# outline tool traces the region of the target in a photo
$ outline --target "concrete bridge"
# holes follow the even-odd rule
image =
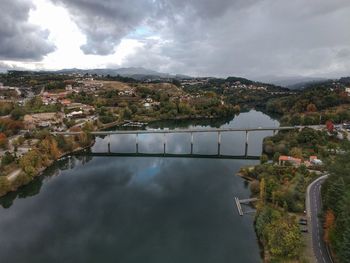
[[[169,155],[166,151],[167,138],[166,137],[167,134],[189,134],[190,138],[191,149],[189,154],[193,156],[194,136],[195,133],[217,133],[217,156],[221,156],[221,137],[222,133],[235,132],[245,132],[245,153],[242,157],[248,158],[249,132],[272,131],[274,136],[278,131],[289,130],[300,130],[306,127],[317,129],[323,128],[323,126],[315,125],[317,126],[297,126],[275,127],[267,127],[245,128],[213,128],[179,129],[158,129],[136,130],[125,130],[103,131],[96,131],[90,132],[91,135],[98,136],[108,136],[108,150],[105,154],[113,154],[111,151],[111,146],[110,135],[120,135],[124,134],[131,135],[135,135],[135,141],[136,151],[134,155],[140,154],[139,151],[139,134],[163,134],[163,151],[162,156],[175,157],[174,154]],[[69,136],[81,134],[83,132],[72,132],[69,131],[65,132],[52,132],[53,135],[65,135]]]

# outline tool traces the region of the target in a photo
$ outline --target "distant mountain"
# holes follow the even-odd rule
[[[238,77],[230,76],[225,79],[223,78],[211,78],[209,79],[209,83],[216,85],[221,85],[225,83],[227,83],[234,84],[238,82],[241,84],[248,85],[261,86],[265,87],[269,89],[269,91],[289,91],[289,89],[288,88],[273,84],[269,83],[265,83],[260,81],[255,81],[248,79],[240,77]]]
[[[152,70],[146,69],[142,67],[126,67],[128,68],[109,69],[111,68],[101,69],[86,69],[88,70],[72,68],[74,69],[63,69],[54,72],[58,73],[71,74],[75,73],[80,74],[91,74],[104,75],[117,76],[130,77],[138,80],[151,79],[151,80],[169,78],[192,78],[185,75],[174,75],[167,73],[163,73]]]
[[[263,76],[265,77],[261,77],[257,80],[264,82],[289,88],[290,89],[302,89],[306,87],[307,85],[312,84],[321,83],[319,82],[327,81],[327,79],[325,78],[310,77],[300,76],[279,77],[273,76]]]
[[[344,77],[340,78],[339,82],[345,85],[350,85],[350,77]]]

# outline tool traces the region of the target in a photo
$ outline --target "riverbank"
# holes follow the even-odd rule
[[[265,138],[263,146],[264,153],[261,159],[261,164],[249,167],[242,167],[238,175],[250,181],[250,187],[253,197],[259,197],[255,219],[255,226],[256,234],[261,244],[264,251],[264,262],[271,262],[278,261],[287,262],[313,262],[312,248],[310,242],[308,227],[301,223],[306,217],[305,212],[305,199],[308,185],[319,176],[319,171],[324,170],[324,167],[310,164],[310,156],[316,156],[325,162],[333,158],[333,152],[328,149],[338,149],[342,142],[335,136],[326,132],[306,128],[301,131],[294,131],[280,132],[276,135],[271,137]],[[292,161],[280,161],[287,158],[281,155],[286,155]],[[271,163],[266,162],[270,157]]]
[[[209,121],[210,123],[213,121],[218,121],[222,120],[226,122],[230,121],[236,117],[238,113],[237,113],[227,116],[213,116],[209,115],[205,116],[199,115],[191,115],[181,116],[169,118],[161,119],[163,118],[143,118],[142,120],[136,119],[138,120],[132,120],[134,121],[141,122],[139,121],[145,122],[149,125],[146,126],[151,126],[155,125],[159,123],[175,122],[179,121],[180,122],[194,122]],[[115,121],[117,122],[109,123],[105,124],[98,129],[101,130],[107,130],[115,128],[125,128],[121,126],[126,122],[124,121]],[[126,127],[129,128],[131,127]]]
[[[285,262],[304,262],[308,257],[307,249],[305,246],[307,243],[307,233],[302,233],[302,227],[298,223],[300,218],[304,218],[304,208],[306,187],[317,175],[307,170],[300,169],[291,166],[283,167],[271,163],[244,168],[237,174],[245,179],[249,179],[250,187],[253,197],[258,197],[259,200],[256,206],[255,227],[256,234],[263,251],[264,262],[282,261]]]
[[[19,171],[15,178],[9,178],[9,176],[4,176],[0,177],[2,180],[6,179],[5,183],[0,184],[0,197],[4,196],[9,193],[16,191],[21,187],[25,186],[31,182],[37,177],[41,176],[43,172],[47,169],[56,161],[67,156],[71,155],[75,153],[92,147],[95,142],[94,138],[91,138],[89,144],[84,146],[80,146],[73,149],[71,151],[59,152],[52,159],[46,158],[44,165],[37,166],[32,169],[28,169],[28,167],[23,168],[24,164],[20,162],[30,154],[30,153],[26,156],[22,157],[18,162],[18,169]],[[39,158],[39,156],[32,156],[35,158]],[[39,152],[34,153],[39,155]],[[26,169],[30,170],[29,173]],[[32,149],[33,151],[38,149]],[[21,168],[22,165],[22,170]]]

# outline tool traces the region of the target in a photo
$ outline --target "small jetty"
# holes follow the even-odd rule
[[[257,201],[258,199],[259,198],[255,198],[239,199],[238,197],[234,197],[235,202],[237,207],[238,212],[240,216],[243,216],[244,214],[241,204],[246,204]]]
[[[147,125],[148,123],[139,122],[135,122],[129,121],[125,123],[121,126],[126,127],[139,127],[139,128]]]

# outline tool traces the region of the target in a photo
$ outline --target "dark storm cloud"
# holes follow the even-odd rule
[[[141,39],[145,45],[125,60],[123,66],[143,66],[158,70],[196,75],[214,75],[218,76],[237,75],[252,77],[267,75],[319,75],[326,74],[330,76],[349,73],[350,67],[348,60],[343,58],[350,46],[349,22],[350,0],[316,0],[311,2],[306,0],[285,1],[263,0],[180,0],[176,1],[166,0],[123,0],[119,1],[103,0],[98,1],[88,0],[51,0],[65,5],[78,25],[87,36],[87,43],[80,48],[87,54],[97,54],[104,55],[114,53],[115,46],[125,37],[140,27],[147,27],[154,37]]]
[[[29,1],[21,0],[2,0],[1,3],[0,28],[0,59],[9,60],[41,60],[43,56],[53,51],[55,47],[47,41],[48,33],[37,26],[28,23],[29,12],[33,5],[31,5]]]

